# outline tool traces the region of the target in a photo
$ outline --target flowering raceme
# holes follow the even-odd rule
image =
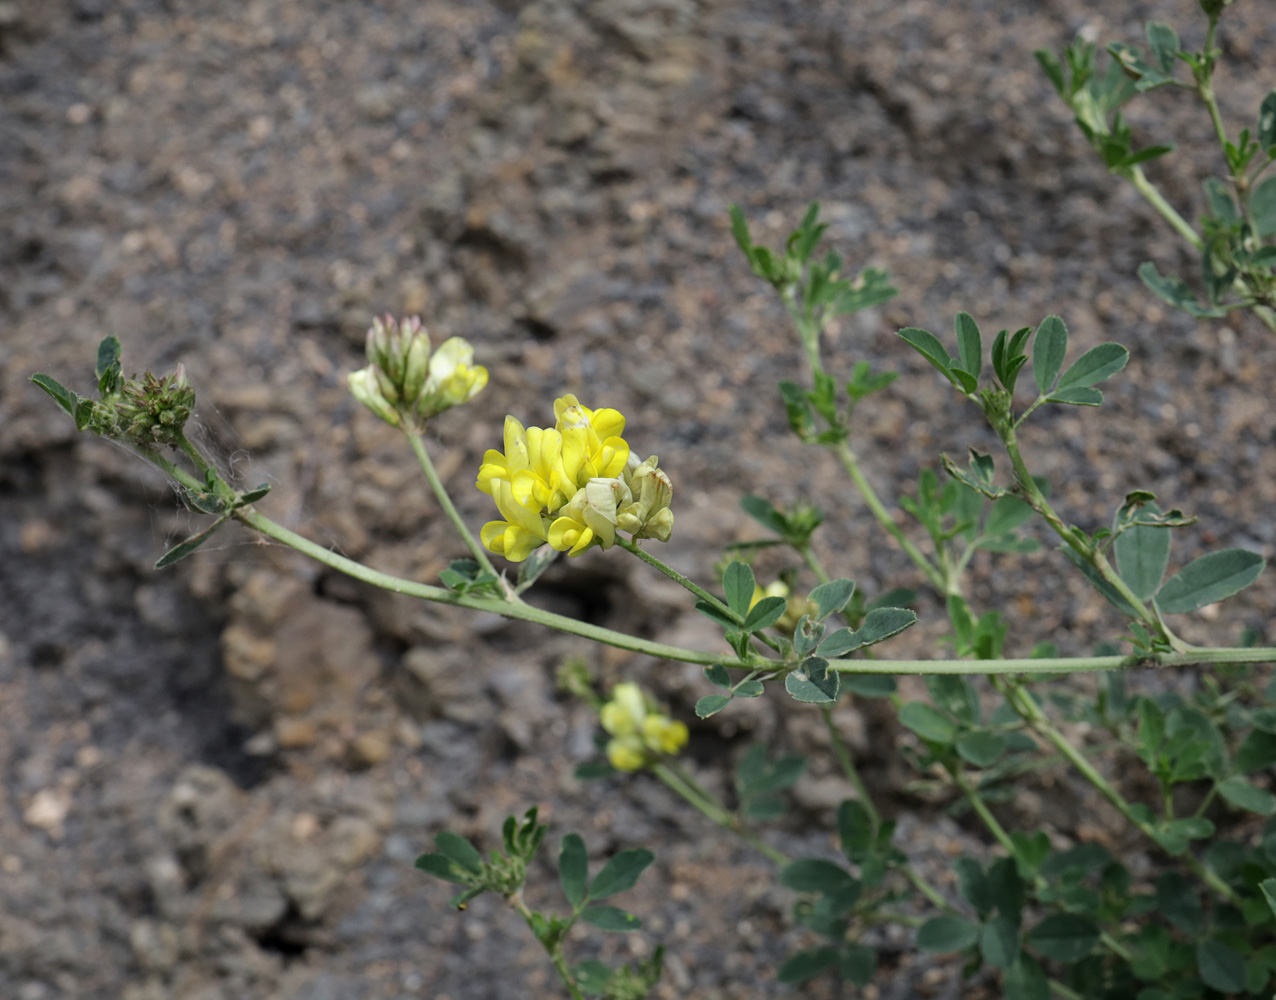
[[[686,744],[690,735],[685,724],[651,710],[646,697],[636,683],[620,683],[613,688],[611,700],[602,706],[599,717],[603,727],[612,737],[607,746],[607,756],[613,767],[623,771],[637,771],[660,756],[677,754]]]
[[[575,556],[596,544],[603,549],[615,545],[617,529],[629,532],[635,538],[652,537],[667,541],[672,530],[671,485],[654,456],[641,463],[630,453],[629,445],[622,437],[626,419],[615,409],[590,410],[572,394],[554,401],[555,428],[525,427],[511,415],[505,419],[504,452],[487,450],[475,485],[493,497],[503,520],[488,522],[480,531],[483,545],[517,563],[543,544]]]

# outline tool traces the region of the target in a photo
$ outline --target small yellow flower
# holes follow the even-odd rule
[[[628,772],[640,770],[648,763],[647,756],[640,742],[635,737],[624,739],[613,739],[609,741],[606,751],[609,762],[618,770]]]
[[[515,561],[523,559],[541,542],[575,557],[593,546],[608,548],[615,544],[617,528],[629,532],[635,539],[653,537],[665,541],[670,537],[673,516],[668,507],[673,488],[653,457],[640,464],[632,457],[628,443],[622,437],[626,419],[615,409],[591,410],[569,393],[554,402],[556,425],[552,428],[525,427],[511,415],[506,418],[503,441],[505,451],[487,450],[479,470],[476,487],[494,498],[505,521],[491,521],[483,528],[482,541],[489,549]]]
[[[612,737],[607,746],[608,759],[617,770],[634,771],[646,766],[660,756],[677,754],[686,744],[690,736],[686,725],[653,710],[638,684],[627,682],[616,685],[612,691],[612,698],[600,709],[600,720],[603,727]]]
[[[689,732],[685,724],[660,715],[649,715],[644,719],[642,728],[643,740],[647,747],[659,753],[670,755],[678,753],[688,742]]]

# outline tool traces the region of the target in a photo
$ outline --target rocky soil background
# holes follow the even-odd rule
[[[556,666],[581,655],[605,678],[639,678],[685,719],[706,687],[696,671],[370,591],[235,529],[170,571],[151,569],[163,549],[195,526],[160,476],[104,442],[82,439],[25,378],[38,370],[87,389],[96,341],[117,333],[130,371],[186,364],[199,390],[202,435],[245,484],[273,483],[265,513],[373,566],[429,581],[460,551],[397,435],[354,406],[343,388],[374,312],[421,313],[433,333],[471,338],[493,381],[475,404],[437,420],[435,458],[471,524],[489,519],[488,500],[469,485],[506,412],[542,424],[564,390],[626,413],[635,450],[658,454],[676,484],[676,534],[661,555],[706,583],[721,546],[758,533],[736,507],[740,493],[819,501],[831,514],[820,538],[825,561],[872,593],[917,581],[824,456],[794,449],[773,384],[802,370],[783,315],[731,244],[726,206],[744,205],[760,237],[776,244],[815,197],[823,202],[831,242],[854,264],[889,268],[902,295],[830,333],[843,370],[862,357],[905,373],[864,415],[855,440],[875,484],[896,497],[941,453],[989,443],[974,417],[893,334],[905,324],[947,333],[959,308],[993,331],[1063,314],[1077,349],[1116,338],[1134,355],[1102,410],[1044,413],[1028,443],[1070,518],[1093,527],[1135,486],[1202,516],[1202,528],[1179,535],[1178,557],[1229,544],[1273,553],[1273,338],[1254,322],[1198,324],[1162,308],[1133,277],[1144,258],[1184,271],[1188,260],[1161,220],[1095,162],[1030,56],[1076,37],[1134,40],[1153,16],[1200,40],[1195,3],[699,0],[250,0],[3,0],[0,21],[0,995],[17,999],[321,1000],[559,996],[549,968],[515,917],[485,899],[459,915],[411,862],[445,826],[494,845],[503,816],[538,803],[552,831],[531,899],[558,898],[550,861],[564,832],[582,831],[596,860],[624,847],[651,846],[658,862],[626,904],[645,918],[647,933],[574,939],[574,956],[639,957],[663,940],[671,950],[662,998],[789,997],[773,970],[800,937],[762,859],[724,840],[652,780],[578,783],[571,771],[593,753],[593,718],[554,689]],[[814,715],[777,694],[694,726],[689,764],[707,785],[728,790],[732,765],[754,740],[813,756],[789,822],[771,834],[786,851],[830,852],[830,811],[845,794]],[[714,630],[668,585],[617,549],[556,566],[539,591],[547,607],[671,642],[713,648]],[[975,596],[1012,620],[1011,655],[1047,635],[1077,654],[1119,627],[1049,546],[1039,555],[976,561]],[[837,715],[915,859],[945,886],[953,853],[985,850],[980,833],[903,791],[902,733],[869,705],[846,702]],[[1180,94],[1136,104],[1135,130],[1150,143],[1172,127],[1181,149],[1150,172],[1186,215],[1200,210],[1199,177],[1216,166],[1206,119]],[[1251,121],[1271,78],[1276,22],[1260,3],[1241,3],[1228,17],[1225,109],[1236,126]],[[1061,792],[1056,773],[1003,807],[1005,822],[1134,849],[1103,809]],[[912,953],[906,937],[881,936],[882,970],[866,997],[977,997],[996,987]],[[1271,636],[1272,574],[1241,598],[1185,625],[1189,640],[1233,643],[1246,623]],[[943,612],[924,597],[921,626],[892,644],[895,655],[933,655]]]

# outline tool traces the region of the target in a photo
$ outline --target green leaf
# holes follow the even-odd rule
[[[1119,534],[1114,543],[1117,570],[1122,579],[1140,600],[1147,600],[1160,586],[1168,562],[1171,545],[1171,536],[1168,528],[1145,525],[1136,525]],[[1153,513],[1161,513],[1157,504],[1148,503],[1145,508]]]
[[[777,971],[776,976],[780,982],[788,984],[800,984],[808,981],[837,965],[839,958],[839,952],[830,946],[798,952],[788,957]]]
[[[848,799],[840,804],[837,813],[837,826],[842,849],[848,860],[856,861],[869,851],[873,843],[874,833],[872,818],[862,803]]]
[[[700,600],[695,603],[695,610],[716,623],[730,629],[738,628],[739,623],[727,614],[721,611],[715,606],[706,601]]]
[[[738,245],[751,262],[753,245],[750,236],[747,222],[743,212],[738,206],[733,204],[729,208],[732,231]]]
[[[945,715],[923,702],[908,702],[902,706],[899,712],[899,721],[922,738],[931,742],[948,745],[952,743],[957,731],[956,725]]]
[[[764,691],[764,687],[762,682],[757,680],[744,680],[737,685],[734,690],[734,694],[739,697],[753,698],[762,695]]]
[[[755,588],[755,581],[752,569],[745,563],[735,561],[730,564],[725,571],[723,580],[726,602],[731,611],[742,618],[748,610]]]
[[[585,922],[601,930],[617,932],[640,930],[642,923],[638,917],[614,906],[589,906],[581,912],[580,919]]]
[[[1098,390],[1087,387],[1074,387],[1058,390],[1047,397],[1047,401],[1067,405],[1090,406],[1101,406],[1104,400],[1103,394]]]
[[[1156,594],[1157,607],[1165,614],[1186,613],[1217,602],[1238,592],[1253,583],[1261,573],[1266,562],[1259,554],[1243,549],[1229,549],[1207,554],[1192,561],[1164,584]]]
[[[1074,550],[1069,546],[1065,544],[1060,546],[1061,551],[1087,579],[1096,590],[1115,607],[1129,617],[1137,619],[1137,615],[1132,606],[1091,564],[1087,562]]]
[[[1220,795],[1227,801],[1238,808],[1265,816],[1276,814],[1276,797],[1271,793],[1252,784],[1242,777],[1234,776],[1219,783],[1217,787]]]
[[[75,416],[76,405],[80,397],[75,393],[65,387],[55,379],[45,374],[33,374],[29,380],[44,391],[69,415]]]
[[[859,630],[853,632],[847,627],[831,634],[820,644],[818,651],[822,657],[834,658],[842,656],[849,652],[874,644],[901,632],[917,621],[917,615],[910,610],[899,608],[878,608],[869,612]]]
[[[966,372],[978,379],[982,368],[982,341],[980,331],[973,317],[964,312],[958,312],[955,323],[958,345],[960,367]]]
[[[817,620],[822,621],[830,615],[841,612],[854,594],[856,583],[847,579],[838,579],[818,586],[809,594],[810,600],[817,602],[818,610]]]
[[[932,365],[956,385],[960,385],[950,368],[950,361],[948,353],[939,340],[932,334],[922,329],[910,327],[900,330],[898,335],[930,361]]]
[[[461,876],[453,862],[442,854],[423,854],[416,859],[414,867],[427,873],[456,884],[468,884],[467,880]]]
[[[1021,954],[1016,962],[1005,973],[1003,977],[1004,1000],[1050,1000],[1049,980],[1039,963],[1029,955]]]
[[[1032,348],[1032,361],[1034,378],[1041,395],[1048,395],[1056,382],[1066,355],[1068,340],[1067,328],[1059,316],[1049,316],[1038,326]]]
[[[1003,916],[998,916],[986,922],[981,929],[980,942],[981,954],[990,965],[1000,969],[1008,969],[1018,957],[1020,947],[1018,923]]]
[[[1137,269],[1138,276],[1153,293],[1172,306],[1198,318],[1220,318],[1226,315],[1226,310],[1210,307],[1204,309],[1200,306],[1196,295],[1180,277],[1161,275],[1153,263],[1146,262]]]
[[[1180,46],[1179,39],[1175,31],[1168,25],[1157,22],[1149,22],[1146,29],[1146,35],[1150,46],[1151,54],[1162,74],[1172,76]]]
[[[893,676],[886,674],[844,673],[840,675],[843,688],[850,693],[863,697],[876,698],[888,697],[895,693],[897,685]]]
[[[984,768],[991,767],[1005,751],[1008,745],[1008,737],[1004,734],[981,730],[964,734],[957,740],[956,748],[959,755],[974,766]]]
[[[1193,882],[1183,874],[1176,872],[1166,872],[1156,879],[1155,894],[1156,911],[1174,927],[1186,935],[1196,936],[1204,933],[1205,923],[1204,912],[1200,896]]]
[[[748,632],[756,632],[766,628],[773,624],[785,613],[787,606],[787,601],[784,597],[773,596],[763,598],[750,609],[745,617],[744,630]]]
[[[1245,963],[1242,956],[1229,946],[1219,941],[1210,939],[1198,942],[1196,948],[1197,969],[1203,982],[1208,986],[1224,993],[1235,994],[1245,989],[1246,979]]]
[[[810,657],[795,670],[787,674],[785,680],[786,691],[798,701],[816,704],[827,704],[836,701],[840,688],[839,674],[828,670],[828,661],[820,657]]]
[[[586,897],[586,889],[588,882],[588,854],[583,840],[577,833],[569,833],[563,839],[558,862],[560,880],[566,897],[574,908],[578,907]]]
[[[435,846],[440,853],[460,867],[474,874],[482,874],[482,859],[479,853],[467,839],[449,831],[442,831],[434,837]]]
[[[848,889],[855,885],[856,881],[844,868],[830,861],[812,858],[803,858],[791,862],[780,870],[779,879],[784,886],[798,892],[817,893],[824,895],[840,892]]]
[[[603,899],[631,888],[646,869],[654,860],[654,853],[646,849],[630,849],[619,853],[607,862],[589,887],[589,896],[593,899]]]
[[[1091,921],[1074,914],[1058,913],[1047,917],[1033,929],[1029,936],[1029,941],[1038,952],[1045,957],[1066,963],[1076,962],[1088,955],[1100,938],[1099,930]]]
[[[225,522],[226,518],[222,517],[204,530],[192,536],[170,549],[155,562],[155,569],[162,569],[188,556],[208,540]]]
[[[1267,878],[1260,883],[1259,886],[1268,905],[1275,917],[1276,915],[1276,878]]]
[[[704,668],[704,675],[709,682],[717,687],[725,689],[730,689],[732,685],[731,677],[726,667],[720,664],[715,664]]]
[[[839,973],[842,978],[861,988],[868,985],[874,977],[877,967],[877,953],[874,948],[860,944],[847,944],[843,949],[839,963]]]
[[[1010,533],[1032,518],[1034,512],[1029,504],[1016,496],[1004,496],[994,501],[990,507],[984,530],[986,535],[994,537]]]
[[[731,695],[709,695],[698,699],[694,708],[696,716],[702,719],[710,717],[723,710],[733,700]]]
[[[918,929],[917,940],[917,947],[923,951],[946,953],[964,950],[974,945],[980,938],[980,925],[954,915],[939,915],[928,920]]]
[[[959,893],[975,910],[981,919],[992,911],[994,904],[983,869],[977,860],[968,856],[962,856],[954,860],[953,867],[957,874]]]
[[[788,524],[784,516],[770,503],[763,498],[753,495],[746,495],[741,498],[740,503],[741,508],[764,527],[779,535],[784,535],[788,529]]]
[[[253,503],[265,497],[271,490],[271,484],[264,483],[252,489],[239,494],[238,500],[240,504],[245,505]]]
[[[1063,373],[1059,380],[1058,387],[1060,391],[1074,387],[1089,387],[1104,381],[1124,368],[1129,358],[1129,351],[1121,345],[1114,343],[1103,343],[1088,351]]]
[[[1264,238],[1276,234],[1276,176],[1269,176],[1258,184],[1251,193],[1249,206],[1257,237]]]
[[[613,976],[612,970],[599,960],[588,960],[572,967],[572,973],[579,987],[586,995],[595,996],[604,993]]]
[[[121,357],[121,345],[118,338],[112,335],[106,337],[99,343],[95,366],[95,375],[99,380],[113,368],[119,365]]]
[[[1256,729],[1247,734],[1234,754],[1233,764],[1240,773],[1250,773],[1267,768],[1276,763],[1276,734],[1262,731]]]
[[[1276,144],[1276,88],[1267,94],[1261,105],[1255,134],[1258,145],[1265,151],[1270,151]]]
[[[767,761],[765,744],[755,744],[741,761],[737,771],[736,780],[737,790],[742,799],[780,791],[792,787],[800,777],[807,764],[807,758],[801,754],[786,754],[773,761]]]

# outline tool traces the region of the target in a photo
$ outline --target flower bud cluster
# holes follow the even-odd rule
[[[624,771],[636,771],[652,763],[660,757],[677,754],[687,743],[689,735],[686,725],[656,711],[640,688],[635,683],[620,683],[613,688],[611,700],[601,707],[600,717],[603,728],[612,737],[606,748],[607,758],[616,769]]]
[[[140,378],[131,378],[124,381],[113,405],[112,433],[106,434],[133,440],[143,444],[176,444],[195,404],[195,394],[183,365],[178,363],[173,374],[159,377],[148,371]],[[102,404],[109,404],[105,397]]]
[[[366,349],[369,365],[349,375],[348,381],[352,396],[392,426],[419,425],[447,409],[465,403],[486,386],[489,375],[484,367],[473,364],[473,347],[463,338],[451,337],[432,352],[429,337],[418,316],[397,321],[389,315],[375,320],[367,335]]]
[[[478,474],[477,487],[494,498],[503,520],[488,522],[481,531],[482,542],[490,551],[520,562],[543,543],[574,556],[595,545],[605,549],[615,544],[617,530],[628,532],[635,538],[669,539],[672,529],[672,484],[653,456],[640,463],[622,437],[626,419],[613,409],[590,410],[572,394],[555,400],[555,428],[525,427],[511,415],[505,419],[504,452],[488,450]]]

